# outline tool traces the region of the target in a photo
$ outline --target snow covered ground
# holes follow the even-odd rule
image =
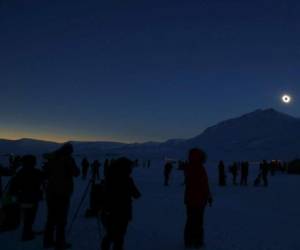
[[[300,201],[297,196],[300,189],[300,177],[278,174],[270,179],[270,188],[256,188],[252,186],[253,180],[258,171],[256,167],[251,167],[251,186],[245,187],[238,187],[230,185],[224,188],[217,187],[216,165],[208,164],[207,168],[210,176],[212,191],[214,195],[214,203],[212,208],[207,208],[205,222],[206,250],[300,250],[299,230],[300,226]],[[173,173],[170,187],[164,188],[162,174],[163,163],[159,162],[149,169],[139,168],[135,170],[134,177],[144,197],[134,203],[134,221],[130,224],[127,236],[125,250],[179,250],[183,249],[183,232],[185,217],[185,208],[183,204],[183,179],[182,172],[176,170]],[[84,211],[87,206],[88,199],[85,204],[69,238],[74,250],[99,250],[99,241],[102,232],[99,233],[96,219],[84,219]],[[0,234],[0,248],[4,250],[35,250],[42,249],[42,237],[38,238],[32,242],[24,243],[20,242],[20,231]],[[73,204],[70,215],[72,215],[88,182],[77,179],[73,200]],[[42,229],[45,222],[45,204],[41,203],[37,222],[35,226],[37,230]]]

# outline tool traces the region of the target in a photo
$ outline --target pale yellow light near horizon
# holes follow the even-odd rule
[[[14,129],[4,128],[0,128],[0,139],[17,140],[27,138],[39,140],[50,141],[54,142],[63,143],[69,141],[114,141],[115,138],[105,137],[98,137],[79,135],[73,136],[75,135],[57,135],[39,132],[35,133],[31,131],[30,132],[20,131]]]

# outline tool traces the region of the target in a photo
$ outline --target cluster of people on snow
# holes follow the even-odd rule
[[[263,160],[260,164],[259,172],[253,183],[254,186],[260,186],[262,183],[266,188],[269,184],[268,177],[270,173],[273,177],[276,171],[287,172],[287,164],[276,160],[269,161]],[[231,165],[229,165],[228,171],[231,176],[232,174],[232,184],[235,185],[247,186],[249,177],[249,161],[244,161],[242,162],[235,162]],[[223,187],[227,185],[227,180],[226,169],[224,161],[220,161],[218,166],[219,180],[219,186],[223,186]],[[240,182],[238,183],[239,172],[240,174]]]
[[[18,159],[18,164],[11,169],[7,169],[6,175],[11,177],[4,194],[14,197],[22,215],[22,241],[34,240],[37,234],[43,234],[43,248],[48,249],[53,248],[57,250],[68,249],[73,246],[67,242],[67,227],[72,194],[74,190],[74,178],[81,176],[85,180],[90,173],[92,186],[100,177],[100,162],[96,160],[90,164],[87,158],[82,159],[81,171],[77,166],[73,157],[73,147],[69,142],[54,152],[44,156],[45,161],[41,169],[37,167],[37,158],[33,155],[26,155]],[[142,196],[131,176],[132,171],[137,162],[124,157],[104,162],[103,177],[101,184],[102,190],[95,195],[101,195],[101,201],[97,215],[105,229],[105,234],[100,245],[102,250],[114,249],[115,250],[123,250],[125,236],[129,223],[132,219],[132,201]],[[208,178],[204,166],[206,155],[202,150],[195,148],[190,151],[189,159],[184,168],[186,180],[185,185],[185,199],[187,219],[184,233],[185,247],[190,248],[200,247],[204,245],[203,232],[203,222],[205,207],[212,204],[212,197],[210,192]],[[45,199],[47,206],[47,215],[45,229],[41,232],[35,232],[33,228],[40,201]],[[9,220],[5,222],[0,215],[0,230],[10,230]],[[5,208],[1,207],[0,214],[5,215]],[[147,161],[146,167],[150,166],[150,161]]]
[[[107,250],[111,249],[120,250],[124,249],[124,242],[127,228],[133,217],[132,210],[132,201],[142,196],[131,175],[133,168],[139,164],[138,160],[133,161],[124,157],[113,160],[105,160],[103,168],[103,179],[100,170],[101,164],[97,159],[90,163],[86,156],[81,163],[81,172],[73,157],[73,147],[69,142],[54,152],[44,155],[45,161],[41,169],[37,168],[37,161],[35,155],[26,155],[12,160],[10,169],[1,168],[1,175],[12,176],[4,193],[14,197],[21,211],[23,224],[22,235],[22,241],[28,241],[33,240],[38,232],[33,231],[33,226],[37,213],[40,201],[45,199],[47,206],[47,216],[45,228],[43,232],[43,248],[48,249],[52,248],[59,250],[71,248],[71,244],[67,242],[67,229],[71,198],[74,190],[74,178],[81,176],[84,181],[89,177],[88,188],[91,184],[91,210],[88,214],[96,216],[105,229],[105,233],[100,244],[102,250]],[[201,248],[204,244],[204,236],[203,221],[206,207],[212,205],[213,199],[209,186],[208,176],[204,166],[207,158],[205,152],[197,148],[189,150],[188,161],[178,161],[178,168],[184,172],[185,182],[185,190],[184,201],[186,208],[186,223],[184,231],[184,243],[186,248]],[[229,171],[232,175],[232,183],[238,186],[238,177],[240,171],[240,185],[248,185],[249,167],[249,162],[234,163],[229,167]],[[274,174],[278,170],[284,171],[280,162],[276,161],[271,162],[263,161],[260,166],[260,172],[254,184],[259,186],[262,179],[266,187],[268,184],[268,173]],[[172,161],[168,161],[164,168],[164,185],[168,187],[173,166]],[[219,164],[219,182],[220,186],[226,186],[226,167],[222,160]],[[6,225],[3,219],[4,206],[0,210],[0,230],[10,229],[9,220]],[[147,161],[142,164],[146,167],[150,167],[151,162]],[[6,215],[13,211],[12,206],[8,210]],[[72,220],[70,229],[72,228]]]

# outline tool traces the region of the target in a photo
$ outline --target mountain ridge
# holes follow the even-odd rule
[[[170,139],[163,142],[127,143],[103,141],[70,141],[74,146],[77,154],[86,155],[127,155],[131,157],[172,157],[183,158],[190,147],[201,147],[208,152],[212,159],[251,159],[255,160],[270,159],[277,157],[281,159],[290,159],[298,156],[300,149],[300,119],[278,111],[272,108],[267,109],[258,109],[252,112],[233,118],[222,121],[213,126],[210,126],[197,136],[186,139]],[[26,138],[15,140],[0,139],[0,154],[11,153],[21,154],[24,153],[31,153],[40,154],[54,150],[63,143],[51,142]]]

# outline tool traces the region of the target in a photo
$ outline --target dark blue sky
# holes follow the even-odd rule
[[[27,137],[60,140],[72,139],[133,141],[162,140],[170,138],[185,138],[197,135],[205,128],[227,118],[233,117],[255,109],[272,107],[300,117],[298,105],[300,90],[300,1],[256,0],[218,0],[176,1],[153,0],[145,1],[53,0],[49,1],[33,0],[0,0],[0,114],[1,118],[0,137],[10,138]],[[294,96],[294,103],[285,107],[280,101],[280,96],[286,92]]]

